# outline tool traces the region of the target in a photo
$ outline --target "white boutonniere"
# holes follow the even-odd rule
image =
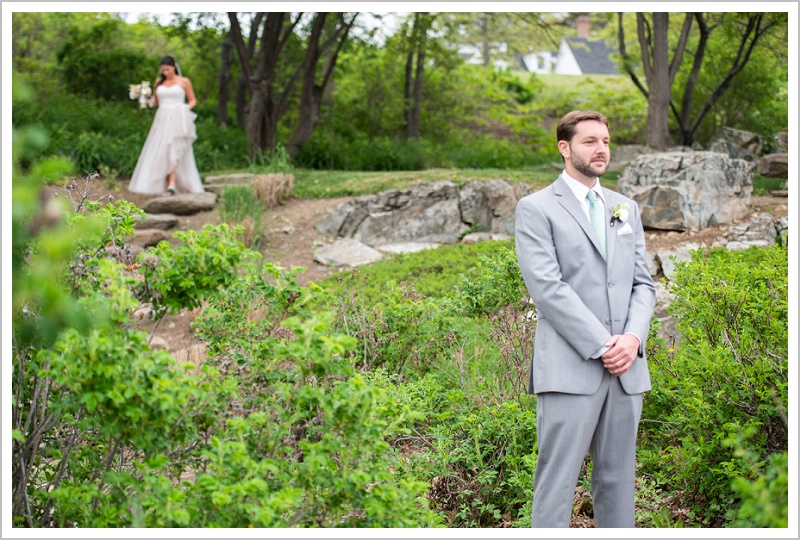
[[[629,210],[628,212],[629,205],[626,203],[619,203],[611,207],[611,211],[612,217],[610,224],[611,228],[615,225],[615,220],[621,223],[627,222],[629,215]]]

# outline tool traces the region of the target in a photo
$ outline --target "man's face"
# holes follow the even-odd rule
[[[601,122],[594,120],[585,120],[577,123],[575,134],[570,142],[559,141],[559,150],[564,157],[568,173],[572,176],[576,173],[583,176],[586,181],[603,175],[607,170],[610,158],[610,152],[609,143],[610,139],[607,126]]]

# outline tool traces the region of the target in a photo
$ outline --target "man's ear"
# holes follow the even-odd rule
[[[570,157],[570,153],[569,144],[568,142],[564,140],[560,140],[559,142],[558,140],[558,148],[560,153],[565,160]]]

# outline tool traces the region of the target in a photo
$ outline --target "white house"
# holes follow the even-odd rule
[[[612,57],[615,50],[606,40],[590,40],[590,22],[588,14],[581,14],[576,21],[577,37],[562,38],[558,51],[531,51],[526,55],[515,54],[516,65],[531,73],[544,74],[555,73],[565,75],[610,74],[618,74],[619,71]],[[470,45],[463,45],[459,50],[459,54],[468,64],[483,64],[482,50]],[[507,53],[507,43],[492,43],[492,51]],[[510,66],[508,61],[498,59],[491,62],[495,68],[504,69]]]
[[[601,74],[618,74],[619,72],[616,65],[611,56],[614,50],[603,41],[591,41],[586,38],[562,38],[553,72],[557,74],[570,75]]]
[[[520,55],[518,59],[522,67],[528,71],[528,72],[540,74],[548,74],[553,72],[557,61],[557,54],[550,51],[542,51],[538,52],[532,52],[524,56]]]

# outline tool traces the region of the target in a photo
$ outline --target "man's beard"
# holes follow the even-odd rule
[[[581,158],[575,154],[572,154],[570,158],[572,162],[572,164],[576,171],[587,177],[593,178],[601,176],[607,172],[608,163],[605,164],[605,168],[600,172],[593,171],[591,167],[591,162],[585,161]]]

